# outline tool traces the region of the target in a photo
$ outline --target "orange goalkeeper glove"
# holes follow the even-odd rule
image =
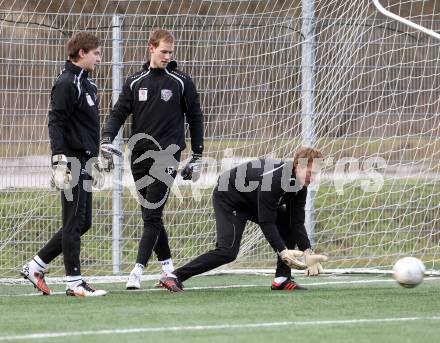
[[[329,258],[325,255],[319,254],[315,254],[313,250],[312,249],[308,249],[304,251],[304,255],[305,263],[307,267],[305,270],[305,275],[308,276],[316,276],[318,275],[324,271],[322,267],[321,262],[326,262]]]
[[[283,262],[291,268],[294,269],[303,270],[307,269],[308,266],[304,263],[297,259],[297,257],[301,257],[305,254],[301,251],[297,250],[292,250],[284,249],[283,251],[279,252],[279,255]]]

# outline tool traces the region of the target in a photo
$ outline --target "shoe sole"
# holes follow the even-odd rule
[[[126,289],[129,290],[139,290],[140,288],[141,287],[127,286]]]
[[[180,293],[185,291],[181,288],[179,288],[176,284],[176,288],[174,289],[170,287],[167,286],[164,282],[160,281],[161,286],[165,289],[172,293]]]
[[[48,296],[51,294],[49,293],[48,293],[44,290],[39,287],[38,286],[38,285],[33,282],[25,273],[21,272],[20,271],[20,275],[24,277],[27,280],[33,284],[34,288],[35,288],[43,293],[43,295]]]
[[[291,289],[281,288],[271,288],[272,291],[306,291],[309,289],[302,287],[296,287]]]
[[[66,290],[66,295],[68,296],[79,297],[83,297],[86,295],[82,294],[79,294],[69,290]]]
[[[157,282],[154,286],[154,288],[165,289],[167,288],[165,287],[159,282]],[[183,290],[181,291],[184,291],[184,289],[183,285],[179,288]]]
[[[74,292],[70,290],[66,290],[66,294],[67,296],[80,297],[95,297],[106,296],[107,294],[107,293],[100,295],[89,295],[82,293],[81,294],[77,293]]]

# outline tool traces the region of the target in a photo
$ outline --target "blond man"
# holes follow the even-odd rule
[[[103,156],[107,158],[108,171],[113,167],[112,156],[106,152],[116,150],[112,143],[119,130],[131,113],[132,117],[132,128],[129,146],[131,153],[131,168],[141,208],[144,225],[143,232],[139,245],[136,263],[130,274],[126,287],[128,289],[139,289],[141,284],[141,276],[154,250],[162,266],[163,272],[170,272],[174,270],[167,234],[163,221],[163,211],[172,185],[176,176],[181,153],[185,148],[185,139],[184,118],[188,121],[191,138],[192,157],[182,172],[183,179],[196,181],[199,175],[203,148],[203,118],[197,90],[190,76],[177,69],[177,64],[173,59],[175,39],[168,30],[158,29],[151,34],[148,43],[150,58],[140,71],[128,77],[117,102],[113,108],[104,129],[101,144]]]
[[[326,260],[327,256],[314,254],[311,248],[304,225],[304,208],[306,200],[307,188],[314,178],[316,173],[316,163],[322,158],[322,154],[316,149],[310,148],[302,148],[297,151],[293,160],[285,161],[270,159],[261,159],[250,161],[226,172],[219,177],[218,183],[213,192],[213,205],[215,214],[217,239],[216,248],[202,255],[171,273],[161,277],[160,281],[162,286],[173,292],[181,292],[183,288],[182,282],[195,275],[203,273],[235,260],[238,254],[242,237],[247,221],[251,221],[259,225],[266,239],[278,256],[278,261],[276,274],[271,290],[285,290],[306,289],[296,283],[291,277],[291,268],[306,270],[306,274],[318,274],[322,269],[320,263]],[[301,255],[305,257],[305,262],[298,260]],[[296,245],[300,249],[295,251]]]

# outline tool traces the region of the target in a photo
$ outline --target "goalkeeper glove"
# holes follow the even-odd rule
[[[284,249],[283,251],[279,252],[279,255],[282,261],[291,268],[301,270],[306,270],[308,266],[296,258],[302,256],[305,254],[301,251],[297,250],[292,250]]]
[[[114,166],[113,155],[120,157],[122,156],[122,152],[112,144],[111,145],[111,141],[109,137],[104,137],[101,141],[101,148],[100,148],[102,159],[102,166],[104,171],[109,172],[114,169]]]
[[[321,262],[326,262],[329,258],[325,255],[317,254],[316,255],[312,249],[308,249],[304,251],[304,257],[307,268],[305,271],[305,275],[308,276],[316,276],[323,272],[324,271],[322,267]]]
[[[59,190],[64,190],[70,188],[70,184],[72,177],[69,169],[67,165],[67,159],[64,154],[52,155],[52,173],[50,183],[51,181],[51,187],[55,188]]]
[[[201,170],[202,162],[202,154],[198,154],[194,153],[190,161],[184,168],[181,172],[181,177],[182,175],[183,180],[191,180],[195,182],[199,179]]]

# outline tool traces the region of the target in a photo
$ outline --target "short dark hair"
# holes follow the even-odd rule
[[[150,45],[156,48],[160,45],[160,41],[164,41],[168,43],[174,43],[175,40],[174,37],[170,31],[163,29],[158,29],[151,33],[148,43],[149,47]]]
[[[93,49],[95,49],[102,45],[100,39],[91,33],[87,32],[77,32],[70,38],[66,44],[66,49],[69,60],[76,62],[79,58],[79,50],[83,50],[86,53]]]
[[[315,158],[323,158],[323,155],[318,149],[310,147],[300,147],[295,153],[293,162],[295,169],[302,159],[307,159],[307,166],[310,166]]]

